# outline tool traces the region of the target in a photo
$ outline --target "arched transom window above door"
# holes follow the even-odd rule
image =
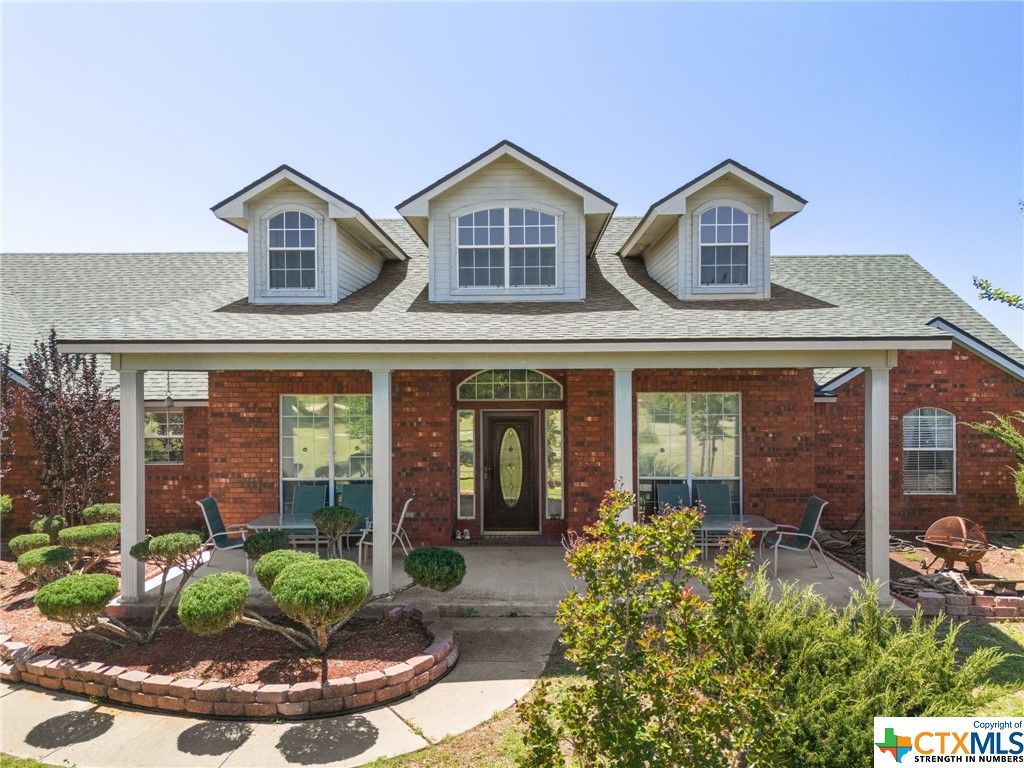
[[[458,387],[458,399],[464,401],[559,401],[563,399],[562,386],[555,379],[539,371],[522,369],[493,369],[481,371],[465,379]]]

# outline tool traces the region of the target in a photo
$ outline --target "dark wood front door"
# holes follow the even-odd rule
[[[484,414],[483,488],[482,495],[484,501],[483,524],[485,532],[539,531],[539,516],[538,493],[540,478],[538,439],[538,414],[527,412],[497,412]]]

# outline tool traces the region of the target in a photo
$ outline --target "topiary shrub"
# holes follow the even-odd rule
[[[56,542],[59,531],[68,526],[67,520],[62,516],[58,515],[47,515],[33,520],[30,525],[30,530],[35,533],[45,533],[50,537],[51,543]]]
[[[312,517],[314,524],[319,532],[328,538],[329,552],[335,551],[340,540],[355,528],[359,520],[357,513],[352,509],[342,505],[335,505],[322,508],[313,512]]]
[[[82,518],[86,524],[106,522],[120,522],[120,503],[98,503],[85,508],[82,512]]]
[[[193,531],[183,531],[170,533],[146,539],[132,546],[129,553],[131,557],[141,562],[157,565],[161,570],[161,579],[157,602],[150,629],[142,641],[147,642],[153,639],[167,614],[187,582],[203,563],[201,556],[204,539],[201,534]],[[176,568],[180,575],[175,591],[170,600],[164,606],[164,595],[171,568]]]
[[[369,582],[364,572],[355,563],[345,560],[318,561],[295,563],[284,568],[273,581],[271,596],[286,615],[309,629],[321,653],[325,653],[329,639],[329,630],[333,625],[343,623],[363,605],[369,592]]]
[[[74,551],[67,547],[61,546],[47,546],[31,550],[20,556],[17,561],[18,570],[32,583],[41,586],[54,581],[68,574],[71,569],[70,563],[75,557]]]
[[[19,558],[24,554],[29,551],[50,545],[50,537],[44,533],[31,533],[18,536],[11,539],[8,544],[15,558]]]
[[[87,572],[104,560],[119,542],[121,528],[119,523],[94,523],[94,524],[70,527],[59,531],[58,536],[61,545],[74,549],[79,561],[84,562],[82,573]]]
[[[303,563],[320,561],[316,554],[299,552],[294,550],[280,549],[268,553],[259,559],[255,567],[255,574],[260,584],[269,592],[276,578],[284,568],[296,563]]]
[[[466,565],[463,555],[453,550],[437,547],[421,547],[412,550],[406,558],[404,566],[405,571],[413,580],[416,585],[442,592],[446,592],[461,584],[466,572]]]
[[[7,523],[13,508],[13,500],[11,496],[5,494],[0,496],[0,527],[6,526]]]
[[[264,555],[272,551],[283,549],[289,547],[289,537],[287,533],[280,530],[268,530],[258,532],[246,537],[243,547],[248,557],[254,560],[258,560]]]
[[[237,572],[224,572],[210,575],[202,578],[182,592],[178,607],[178,617],[182,625],[188,630],[201,636],[217,634],[230,628],[242,619],[250,587],[248,579],[245,575]]]
[[[110,601],[119,590],[119,583],[117,577],[107,574],[73,574],[59,579],[41,588],[35,596],[33,602],[44,616],[51,620],[69,624],[77,631],[82,631],[97,623],[99,616]]]

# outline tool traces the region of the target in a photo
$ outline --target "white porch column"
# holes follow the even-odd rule
[[[633,449],[632,443],[633,433],[632,426],[633,404],[632,369],[614,369],[614,456],[616,480],[622,483],[623,490],[634,492]],[[633,522],[635,510],[629,509],[622,517],[624,521]]]
[[[392,468],[391,399],[391,370],[372,370],[373,471],[372,518],[374,531],[372,553],[371,590],[374,595],[391,591],[392,548],[391,543],[392,517]]]
[[[889,369],[885,367],[865,368],[865,522],[866,544],[866,571],[869,578],[881,583],[880,600],[889,603],[889,535],[890,455],[889,432]]]
[[[144,565],[128,556],[130,548],[145,538],[145,472],[144,449],[144,371],[120,371],[120,493],[121,515],[121,548],[122,558],[120,603],[137,603],[144,592]]]

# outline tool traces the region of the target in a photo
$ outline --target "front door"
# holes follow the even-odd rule
[[[539,532],[539,512],[538,497],[541,474],[539,465],[540,455],[538,448],[539,422],[537,413],[525,412],[484,412],[483,486],[482,497],[484,502],[483,527],[485,532]]]

